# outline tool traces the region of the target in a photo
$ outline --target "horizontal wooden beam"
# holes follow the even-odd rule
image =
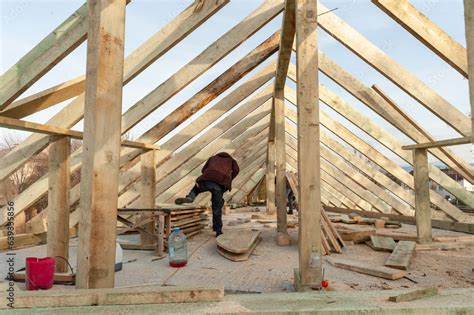
[[[69,136],[75,139],[83,139],[83,134],[82,132],[54,126],[25,121],[13,118],[5,117],[0,116],[0,127],[36,133],[51,135],[58,135]],[[142,149],[159,150],[161,147],[153,144],[146,143],[127,140],[122,140],[122,146],[133,148]]]
[[[472,142],[470,137],[462,137],[460,138],[450,139],[431,142],[416,144],[412,145],[402,146],[402,149],[406,150],[423,149],[435,148],[449,146],[468,144]]]

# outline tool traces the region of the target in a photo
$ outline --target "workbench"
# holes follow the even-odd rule
[[[202,209],[206,208],[193,205],[186,206],[170,205],[157,205],[157,208],[121,208],[117,209],[117,220],[126,226],[126,228],[121,230],[120,234],[135,230],[151,236],[156,240],[156,244],[146,244],[122,243],[120,244],[123,249],[148,250],[154,250],[158,257],[164,257],[164,240],[168,238],[171,233],[171,214],[187,210]],[[142,227],[150,222],[154,222],[154,233],[151,233]],[[135,217],[138,216],[138,219],[132,222],[129,217]],[[144,214],[148,216],[144,219],[139,218]]]

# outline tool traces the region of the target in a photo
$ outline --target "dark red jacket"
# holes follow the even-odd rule
[[[221,152],[209,158],[202,170],[202,174],[197,180],[198,182],[207,180],[212,181],[219,184],[223,186],[230,191],[231,189],[232,180],[238,175],[239,171],[239,167],[236,161],[227,153]]]

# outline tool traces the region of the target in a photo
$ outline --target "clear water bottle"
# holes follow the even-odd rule
[[[169,265],[176,268],[183,267],[187,264],[187,244],[186,235],[181,231],[179,227],[175,227],[169,238],[168,244],[169,258]]]

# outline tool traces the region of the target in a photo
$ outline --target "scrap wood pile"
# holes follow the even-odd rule
[[[323,208],[321,208],[322,246],[322,255],[328,255],[332,252],[338,253],[342,253],[342,249],[345,245],[343,239],[336,229]],[[299,189],[298,184],[297,174],[291,172],[287,172],[286,175],[287,180],[298,202],[298,193]]]
[[[261,239],[261,232],[257,230],[237,229],[233,230],[228,230],[228,231],[216,238],[217,248],[217,252],[222,256],[232,261],[243,261],[247,260],[254,251]]]
[[[330,213],[328,214],[342,238],[346,241],[350,241],[356,244],[364,244],[376,251],[383,251],[388,253],[383,266],[375,266],[369,263],[359,261],[336,259],[327,260],[336,267],[391,280],[396,280],[402,278],[407,278],[406,272],[409,268],[416,251],[461,249],[465,247],[474,245],[474,235],[442,236],[434,236],[432,239],[433,243],[427,244],[416,244],[417,238],[416,232],[400,230],[397,230],[402,226],[400,222],[381,217],[380,219],[364,218],[355,213],[345,214],[336,214]]]
[[[388,252],[386,260],[383,266],[374,266],[368,263],[335,259],[331,259],[330,263],[339,268],[346,269],[391,280],[395,280],[406,277],[406,271],[410,264],[416,248],[416,235],[410,232],[394,232],[388,229],[401,228],[401,222],[385,219],[376,219],[364,218],[354,213],[347,215],[336,215],[330,214],[331,221],[336,222],[335,227],[345,241],[351,241],[356,244],[366,244],[374,250]]]
[[[197,209],[177,210],[170,213],[171,217],[171,227],[178,227],[185,233],[188,238],[200,232],[207,226],[208,222],[208,216],[206,208],[195,208]],[[164,227],[167,229],[167,226]]]

